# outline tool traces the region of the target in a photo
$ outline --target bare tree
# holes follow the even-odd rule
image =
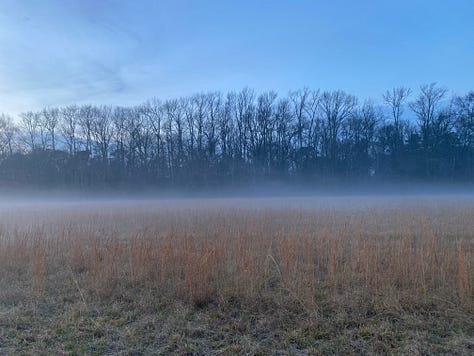
[[[372,159],[375,153],[375,135],[378,124],[381,122],[382,114],[370,101],[365,101],[363,105],[356,109],[353,114],[346,122],[345,128],[346,132],[346,142],[345,146],[348,159],[348,169],[357,174],[368,174]]]
[[[326,92],[322,93],[320,102],[319,103],[321,112],[326,130],[327,151],[328,157],[334,165],[338,159],[338,140],[341,129],[344,122],[346,120],[352,115],[357,104],[357,98],[342,91],[335,91],[333,92]]]
[[[239,158],[244,161],[248,161],[250,157],[249,152],[255,145],[255,125],[253,125],[254,116],[254,110],[255,92],[249,88],[245,88],[236,95],[235,117],[237,128]]]
[[[147,116],[143,114],[141,107],[136,107],[128,110],[128,118],[126,127],[127,129],[129,140],[129,151],[133,153],[133,156],[137,158],[135,168],[142,171],[143,173],[147,174],[148,172],[152,139],[153,135]]]
[[[296,121],[295,124],[295,129],[297,141],[297,145],[298,149],[302,150],[304,143],[304,130],[308,128],[308,124],[306,115],[307,111],[307,103],[310,99],[311,95],[311,91],[307,87],[297,91],[290,92],[289,97],[292,103],[293,107],[293,115]]]
[[[394,122],[395,127],[399,129],[400,127],[400,123],[401,117],[403,113],[403,106],[411,93],[411,89],[403,87],[398,87],[391,90],[387,90],[382,96],[384,101],[386,105],[388,105],[391,111]]]
[[[465,147],[469,147],[474,149],[474,91],[470,91],[469,93],[464,96],[456,96],[452,101],[452,109],[454,117],[456,121],[456,128],[461,142]]]
[[[164,128],[167,150],[166,149],[169,175],[172,179],[174,179],[182,166],[184,155],[184,115],[182,101],[175,99],[171,100],[167,100],[163,105],[165,121]]]
[[[190,99],[193,103],[194,109],[194,121],[196,137],[197,153],[199,158],[202,159],[204,155],[204,133],[205,127],[206,117],[208,113],[208,102],[206,94],[199,94],[195,95]]]
[[[235,93],[228,93],[221,113],[218,120],[219,134],[221,150],[222,157],[225,159],[229,159],[229,157],[233,155],[233,149],[234,141],[232,135],[235,129],[234,125],[234,121],[232,119],[232,114],[235,110]]]
[[[92,152],[92,129],[94,118],[94,112],[95,108],[90,105],[80,106],[79,120],[79,124],[83,140],[85,140],[85,151],[91,154]]]
[[[60,132],[64,139],[68,148],[69,154],[74,155],[77,151],[77,133],[78,119],[80,111],[76,105],[70,105],[65,107],[60,110],[60,119],[59,128]]]
[[[18,130],[17,126],[13,123],[13,119],[11,116],[4,114],[0,114],[0,153],[4,154],[7,153],[11,156],[13,153],[14,137]]]
[[[456,96],[452,101],[452,110],[453,118],[455,121],[455,129],[465,156],[464,160],[467,173],[472,176],[474,173],[474,91],[471,91],[463,96]]]
[[[450,116],[442,112],[440,103],[447,93],[447,89],[437,86],[435,83],[420,86],[420,92],[416,100],[410,103],[410,107],[415,113],[417,117],[420,129],[424,167],[424,175],[428,176],[432,176],[439,161],[436,156],[440,139],[447,134],[450,129]]]
[[[205,136],[207,140],[207,150],[208,158],[211,160],[216,154],[217,145],[218,141],[217,134],[219,117],[223,114],[222,98],[222,94],[219,92],[207,93],[208,109],[208,116],[205,125]]]
[[[59,118],[59,109],[55,108],[45,108],[42,112],[43,121],[43,125],[49,134],[49,136],[51,140],[51,147],[53,151],[56,149],[56,128],[58,124]]]
[[[313,159],[316,153],[319,138],[315,130],[320,127],[319,111],[320,95],[319,90],[312,90],[305,88],[295,91],[289,93],[289,99],[292,105],[292,119],[293,131],[292,138],[294,147],[296,170],[301,169],[302,165],[309,160]]]
[[[264,93],[258,96],[257,101],[256,113],[255,117],[256,121],[256,145],[254,154],[259,162],[258,163],[263,166],[264,171],[268,172],[271,168],[272,158],[271,160],[275,125],[276,122],[274,112],[274,105],[277,95],[275,92],[271,91],[270,92]]]
[[[103,106],[101,107],[94,107],[92,111],[93,115],[92,125],[91,129],[91,133],[96,147],[96,151],[98,151],[104,163],[107,163],[109,158],[109,149],[111,140],[113,136],[112,113],[112,108],[108,106]]]
[[[400,171],[401,160],[401,150],[404,144],[405,136],[403,129],[405,126],[402,122],[402,115],[404,110],[404,106],[411,93],[411,89],[403,87],[397,87],[386,91],[382,96],[384,102],[389,108],[391,112],[391,118],[393,121],[393,130],[391,127],[387,126],[385,130],[385,135],[384,144],[389,145],[386,147],[390,152],[392,169],[396,172]]]
[[[187,146],[188,152],[188,156],[194,158],[195,152],[195,144],[196,140],[195,127],[195,119],[196,115],[195,110],[195,101],[188,97],[181,99],[181,105],[184,111],[186,131],[188,140]]]
[[[28,137],[27,141],[31,151],[36,149],[37,132],[39,124],[40,118],[39,113],[31,111],[27,111],[20,114],[21,121],[22,123],[22,127],[26,133],[27,133]]]
[[[447,93],[447,88],[437,87],[437,83],[432,83],[430,84],[422,85],[420,88],[420,92],[417,99],[409,104],[411,109],[414,111],[417,116],[422,131],[423,139],[427,141],[430,128],[434,122],[436,116],[439,112],[439,107],[440,101],[444,98]]]
[[[130,108],[120,107],[115,107],[112,114],[113,130],[116,147],[115,154],[115,158],[120,164],[121,168],[125,168],[126,148],[126,144],[128,140],[127,133],[127,121],[129,120],[130,112]]]
[[[146,102],[142,107],[143,113],[146,117],[148,121],[148,126],[150,127],[155,138],[154,141],[154,159],[156,163],[158,170],[161,165],[162,158],[163,144],[163,106],[161,101],[156,98],[152,98]]]
[[[321,126],[321,121],[319,115],[320,90],[312,90],[309,98],[307,99],[305,107],[305,112],[307,119],[308,124],[307,137],[307,142],[309,147],[316,151],[320,140],[319,133]]]
[[[276,125],[276,142],[277,152],[275,153],[275,157],[277,168],[280,172],[288,172],[290,164],[290,157],[292,134],[291,130],[292,120],[292,110],[290,100],[287,98],[283,98],[278,101],[275,115]]]

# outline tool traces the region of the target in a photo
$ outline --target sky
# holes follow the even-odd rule
[[[164,99],[217,90],[239,90],[247,86],[259,91],[274,90],[283,96],[289,91],[307,86],[324,90],[342,89],[363,99],[370,98],[377,102],[386,89],[402,85],[416,90],[421,84],[436,82],[458,95],[474,89],[474,0],[468,0],[396,0],[321,1],[217,0],[213,1],[197,0],[0,0],[0,111],[15,114],[48,106],[60,106],[76,103],[134,105],[153,97]]]

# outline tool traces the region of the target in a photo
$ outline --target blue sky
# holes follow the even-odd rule
[[[17,113],[24,110],[75,103],[134,104],[151,97],[169,98],[210,90],[239,90],[248,85],[260,91],[273,89],[284,95],[289,90],[305,86],[324,89],[343,89],[360,97],[378,100],[385,89],[401,85],[417,88],[421,84],[435,81],[459,94],[474,89],[474,0],[427,1],[386,1],[378,0],[340,1],[273,1],[257,0],[175,1],[61,0],[0,0],[0,112]]]

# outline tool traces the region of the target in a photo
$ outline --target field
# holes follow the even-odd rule
[[[467,195],[420,196],[415,196],[218,199],[135,200],[3,202],[0,206],[0,354],[139,354],[162,353],[189,354],[422,354],[433,353],[474,354],[474,197]]]

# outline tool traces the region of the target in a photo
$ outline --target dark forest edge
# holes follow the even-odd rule
[[[249,88],[225,94],[214,92],[163,101],[155,98],[134,107],[77,105],[21,113],[17,121],[7,114],[0,114],[0,186],[16,188],[30,187],[69,188],[81,190],[119,189],[124,190],[163,189],[200,189],[212,191],[221,186],[231,191],[248,185],[258,187],[268,181],[277,186],[327,187],[336,190],[345,185],[366,186],[400,182],[463,184],[469,187],[474,180],[474,91],[450,97],[447,89],[434,83],[421,86],[415,95],[407,88],[401,87],[386,91],[383,95],[383,105],[378,106],[369,101],[362,102],[344,91],[322,91],[305,88],[280,97],[273,91],[258,94]]]

